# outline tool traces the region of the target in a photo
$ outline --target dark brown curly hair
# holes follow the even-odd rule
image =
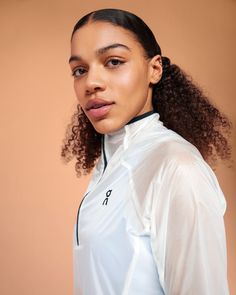
[[[179,134],[198,148],[204,159],[213,165],[218,157],[224,160],[230,159],[231,149],[228,140],[231,128],[231,123],[208,99],[203,93],[200,88],[193,83],[191,78],[176,65],[171,63],[170,58],[162,56],[162,60],[163,72],[161,80],[153,87],[152,102],[154,111],[159,113],[160,119],[167,128],[171,129]],[[78,104],[76,113],[73,115],[71,123],[68,127],[62,150],[62,156],[67,162],[75,157],[77,159],[75,168],[78,175],[90,173],[101,153],[101,146],[102,134],[99,134],[94,128]],[[161,55],[161,50],[152,32],[146,24],[138,16],[126,11],[115,9],[102,9],[88,14],[77,22],[72,33],[72,38],[74,32],[90,21],[105,21],[124,28],[132,32],[144,49],[147,58],[151,58],[158,54]]]

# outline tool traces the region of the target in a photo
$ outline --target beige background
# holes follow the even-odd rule
[[[152,28],[160,43],[164,53],[194,77],[213,99],[217,106],[229,116],[235,125],[236,121],[235,93],[236,11],[236,0],[165,1],[82,1],[50,0],[46,1],[34,0],[0,0],[0,50],[1,112],[0,119],[1,137],[1,193],[0,216],[1,231],[0,272],[0,294],[7,295],[72,294],[72,230],[80,200],[85,189],[88,179],[76,179],[72,163],[66,166],[60,161],[60,149],[65,128],[76,105],[68,63],[70,34],[75,21],[84,14],[92,10],[105,7],[115,7],[130,10],[142,17]],[[229,265],[228,269],[231,294],[236,294],[236,221],[235,170],[219,165],[216,172],[228,203],[227,213],[225,219],[227,233]],[[233,133],[234,155],[235,160],[235,129]]]

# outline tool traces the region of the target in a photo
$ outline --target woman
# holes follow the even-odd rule
[[[70,65],[74,79],[74,87],[79,104],[61,154],[68,160],[75,156],[77,160],[76,167],[77,174],[88,173],[95,167],[87,192],[80,206],[75,227],[74,256],[75,294],[92,295],[116,295],[201,294],[218,295],[228,294],[225,235],[223,217],[226,205],[224,197],[213,172],[205,160],[213,163],[216,156],[229,160],[230,150],[226,136],[230,129],[230,123],[208,100],[183,72],[167,58],[163,56],[152,32],[140,18],[128,12],[114,9],[104,9],[90,13],[77,22],[72,33]]]

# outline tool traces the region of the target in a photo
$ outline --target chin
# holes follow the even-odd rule
[[[95,122],[92,122],[92,124],[94,128],[98,133],[103,134],[107,134],[115,132],[122,128],[125,124],[119,123],[121,124],[116,124],[110,120],[106,119],[103,120]]]

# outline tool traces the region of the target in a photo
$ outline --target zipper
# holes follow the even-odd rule
[[[77,212],[76,225],[76,241],[78,247],[79,245],[79,217],[81,206],[83,202],[86,197],[90,192],[90,191],[86,193],[82,199]],[[107,166],[107,160],[105,152],[104,135],[102,138],[102,147],[103,153],[104,167],[103,172],[99,180],[96,185],[100,182]]]
[[[107,166],[107,159],[105,151],[105,144],[104,135],[102,138],[102,147],[103,153],[104,163],[104,167],[102,175],[102,177],[104,173]]]
[[[78,230],[79,218],[79,214],[81,206],[85,198],[88,194],[90,192],[86,193],[81,201],[81,202],[78,209],[77,213],[76,224],[76,238],[77,246],[79,246],[79,237]]]

